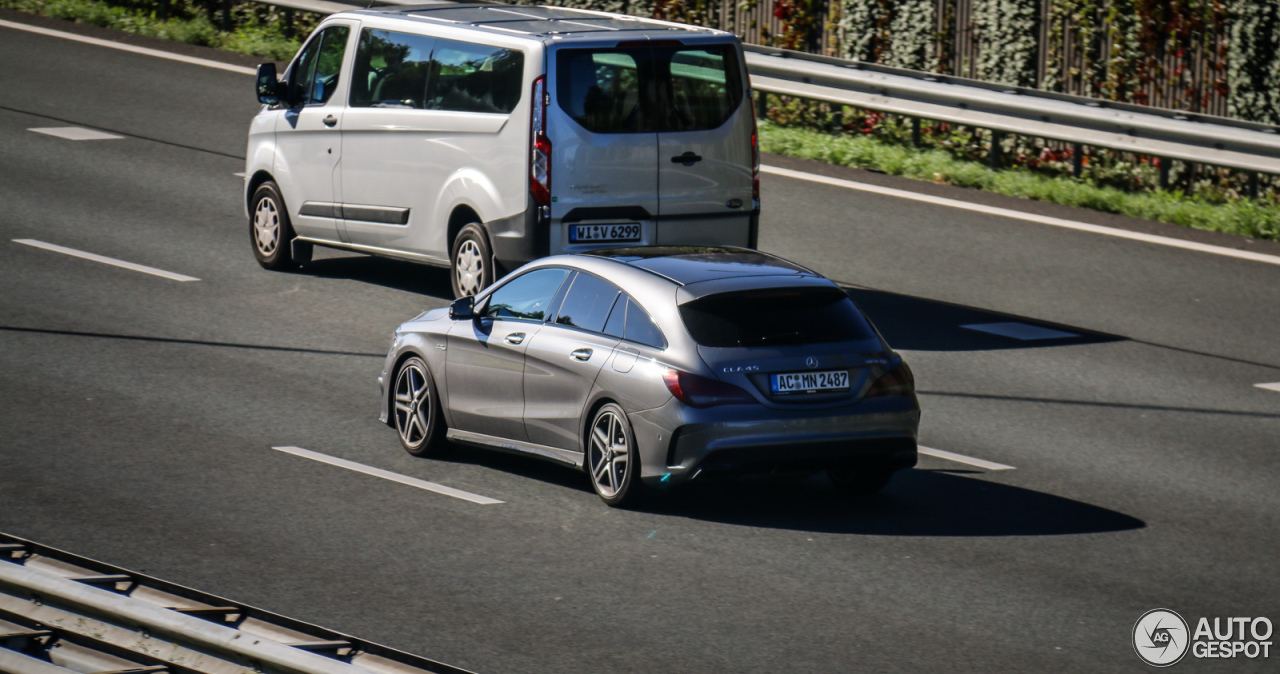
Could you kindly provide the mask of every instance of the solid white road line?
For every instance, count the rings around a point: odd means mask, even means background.
[[[1273,383],[1264,383],[1254,384],[1255,387],[1267,390],[1273,391],[1280,392],[1280,382]]]
[[[1013,466],[998,463],[923,446],[918,446],[918,453],[921,454],[978,467],[993,471],[1002,470],[1014,470]]]
[[[30,128],[29,131],[74,141],[99,140],[123,139],[124,136],[102,132],[81,127],[48,127],[46,128]]]
[[[989,206],[853,181],[828,177],[784,168],[765,165],[760,168],[763,172],[785,177],[945,206],[996,216],[1033,222],[1041,224],[1144,242],[1271,264],[1280,265],[1280,256],[1264,254],[1205,244],[1173,238],[1136,232],[1028,213],[1015,210]]]
[[[29,32],[54,37],[140,54],[146,55],[248,75],[256,75],[256,70],[241,66],[237,66],[207,59],[182,55],[164,51],[79,35],[72,33],[8,21],[0,20],[0,27]]]
[[[958,326],[966,329],[1003,336],[1025,341],[1079,337],[1077,334],[1016,322],[1000,322],[1002,323],[972,324]]]
[[[500,504],[504,502],[498,500],[396,473],[293,446],[272,447],[275,450],[324,463],[426,490],[483,505]]]
[[[182,282],[198,281],[201,279],[151,267],[51,244],[31,239],[13,239],[14,242],[68,255],[136,271]]]

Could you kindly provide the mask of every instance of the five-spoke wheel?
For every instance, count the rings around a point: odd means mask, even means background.
[[[622,409],[614,403],[607,403],[598,410],[589,427],[586,450],[586,465],[594,490],[610,506],[630,505],[638,499],[642,488],[638,475],[639,461],[636,453],[633,433]]]
[[[402,364],[395,378],[392,412],[396,429],[403,447],[412,455],[423,456],[436,451],[442,443],[440,436],[443,427],[434,384],[426,363],[418,357],[412,357]]]

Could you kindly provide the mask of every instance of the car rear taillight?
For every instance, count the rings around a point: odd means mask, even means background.
[[[531,123],[530,193],[537,206],[549,206],[551,202],[551,159],[552,145],[546,134],[547,117],[546,110],[548,99],[545,77],[538,77],[533,84]]]
[[[906,396],[914,394],[914,378],[912,372],[905,362],[901,362],[897,367],[887,372],[874,381],[864,397],[897,396]]]
[[[752,105],[753,124],[751,136],[753,209],[758,209],[760,205],[760,154],[759,143],[758,122],[756,110],[756,106]],[[764,91],[759,94],[764,97]]]
[[[673,369],[667,369],[663,375],[664,383],[675,398],[692,407],[703,408],[728,404],[748,404],[757,402],[746,390],[732,384]]]

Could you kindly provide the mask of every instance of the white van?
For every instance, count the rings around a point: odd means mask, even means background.
[[[258,68],[258,95],[264,106],[250,126],[244,193],[255,255],[265,268],[282,269],[309,261],[313,244],[451,267],[455,296],[471,296],[520,264],[551,254],[625,245],[676,244],[756,246],[759,206],[757,133],[741,44],[734,35],[716,30],[580,9],[443,2],[415,7],[391,7],[333,14],[320,24],[278,82],[273,63]]]

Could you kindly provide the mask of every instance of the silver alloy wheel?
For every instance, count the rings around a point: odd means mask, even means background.
[[[630,455],[623,421],[612,411],[606,411],[598,416],[593,425],[588,456],[589,468],[597,490],[603,497],[610,498],[616,495],[624,483],[626,472],[630,464]]]
[[[270,197],[263,197],[257,204],[254,215],[255,243],[259,252],[265,259],[274,254],[279,245],[280,233],[280,217],[274,202]]]
[[[434,411],[430,390],[425,372],[416,362],[411,362],[401,369],[397,377],[394,394],[395,398],[395,415],[396,427],[405,445],[409,447],[416,447],[425,441]]]
[[[480,285],[484,270],[484,259],[476,242],[471,239],[467,239],[462,242],[457,252],[454,267],[458,287],[463,297],[476,295],[481,289]]]

